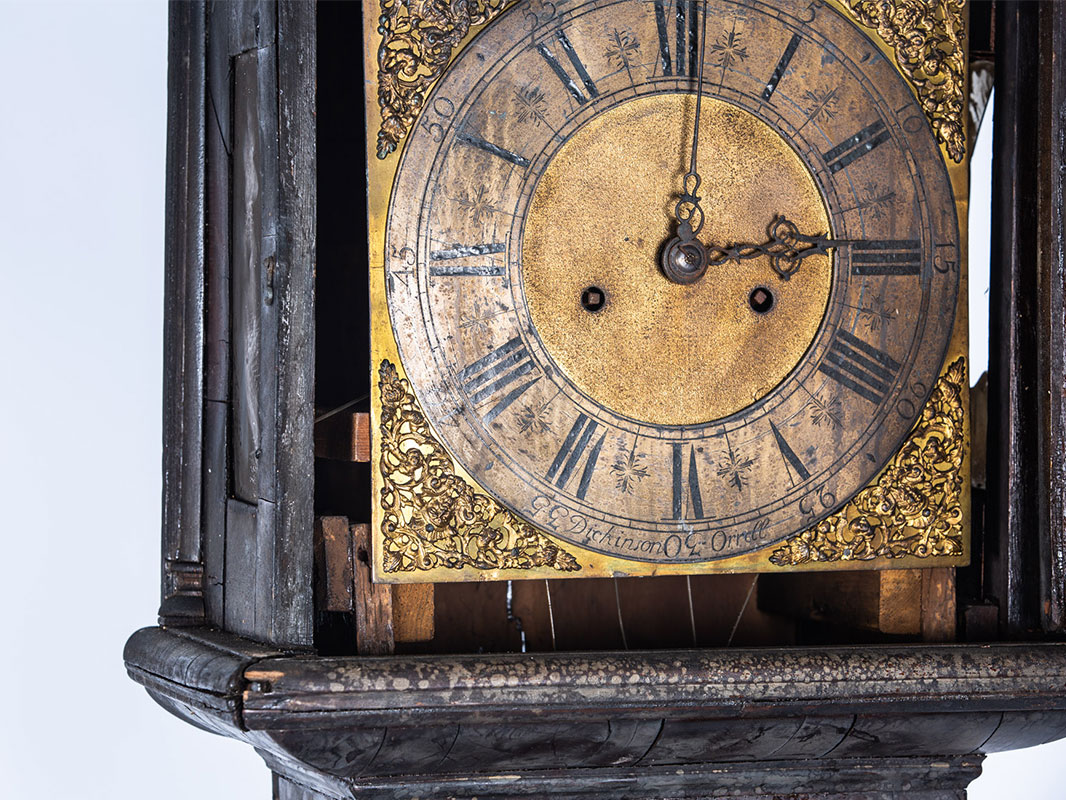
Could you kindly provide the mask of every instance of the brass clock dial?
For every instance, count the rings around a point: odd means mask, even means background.
[[[391,195],[385,234],[385,291],[390,322],[404,371],[433,430],[460,466],[502,505],[560,540],[614,558],[661,564],[710,562],[762,549],[829,516],[876,475],[912,427],[939,374],[954,323],[961,259],[955,202],[942,155],[913,92],[875,43],[839,13],[819,3],[640,0],[561,0],[552,4],[517,4],[467,44],[428,97],[402,154]],[[678,230],[676,209],[696,130],[696,77],[702,52],[703,74],[697,165],[706,271],[689,284],[667,277],[661,255]]]

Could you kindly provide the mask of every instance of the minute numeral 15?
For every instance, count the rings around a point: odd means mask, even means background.
[[[838,330],[818,370],[862,397],[878,405],[884,400],[901,365],[889,355],[842,329]]]

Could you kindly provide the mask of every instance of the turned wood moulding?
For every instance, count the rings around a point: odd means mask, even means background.
[[[986,474],[974,467],[972,566],[900,577],[935,613],[897,631],[877,609],[892,587],[829,577],[762,585],[746,619],[761,619],[762,648],[728,646],[732,632],[689,646],[664,634],[643,650],[631,640],[608,646],[591,626],[568,652],[552,652],[561,610],[525,620],[530,652],[516,652],[514,623],[498,608],[507,636],[463,636],[456,621],[477,625],[485,597],[504,597],[499,586],[436,592],[437,626],[417,613],[434,594],[384,594],[367,579],[362,540],[372,498],[348,490],[369,483],[367,458],[321,456],[345,447],[325,441],[323,410],[371,401],[366,288],[339,267],[365,248],[365,228],[357,227],[366,163],[343,155],[364,148],[359,6],[252,0],[171,5],[168,92],[163,533],[161,626],[134,632],[125,649],[126,670],[166,709],[196,726],[252,744],[274,774],[275,797],[291,800],[358,797],[819,797],[856,800],[960,800],[986,754],[1066,737],[1066,647],[1059,643],[1063,627],[1066,493],[1063,201],[1066,81],[1057,67],[1066,51],[1066,6],[1047,3],[975,4],[969,11],[969,73],[928,41],[950,42],[960,5],[952,0],[842,3],[893,49],[947,154],[972,143],[973,123],[957,90],[960,80],[969,94],[974,64],[995,72],[996,98],[987,432],[974,433],[975,453],[985,443]],[[425,58],[383,94],[381,123],[370,131],[370,158],[394,156],[451,49],[506,3],[384,3],[381,23],[389,37],[404,39],[416,15]],[[642,583],[648,627],[672,630],[671,583]],[[723,581],[696,586],[724,605],[752,595],[748,583]],[[618,599],[608,580],[590,591],[581,613],[594,622],[605,590]],[[858,606],[873,608],[871,625],[856,625]],[[907,35],[925,23],[937,36]]]

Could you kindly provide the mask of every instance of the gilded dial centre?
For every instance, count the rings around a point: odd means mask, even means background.
[[[661,425],[691,425],[729,416],[765,396],[800,362],[820,327],[828,301],[833,270],[829,254],[809,258],[787,282],[771,272],[766,259],[713,265],[697,283],[683,285],[667,280],[659,268],[659,251],[672,233],[677,187],[688,165],[683,156],[691,147],[695,102],[693,94],[665,93],[632,99],[598,115],[571,135],[546,166],[531,199],[522,240],[522,282],[531,320],[547,352],[571,381],[594,400],[624,416]],[[829,233],[829,221],[819,189],[798,155],[771,127],[742,108],[704,97],[700,123],[699,172],[705,177],[700,193],[707,220],[699,239],[712,248],[766,239],[768,221],[783,213],[807,233]],[[592,311],[581,297],[590,287],[603,292],[602,306]],[[752,297],[759,288],[771,296],[772,307],[756,311]]]

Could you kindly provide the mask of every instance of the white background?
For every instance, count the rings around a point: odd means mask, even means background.
[[[267,800],[270,795],[270,775],[250,747],[196,730],[160,709],[125,674],[121,660],[123,642],[134,629],[155,623],[159,580],[163,251],[167,14],[164,2],[0,2],[0,376],[0,530],[4,534],[0,606],[4,629],[0,681],[5,693],[0,719],[0,798],[108,798]],[[990,757],[969,796],[975,800],[1066,798],[1066,747],[1052,746]],[[975,241],[972,257],[975,284],[986,252]],[[982,288],[975,289],[974,303],[988,302]],[[988,213],[975,193],[975,214]],[[975,220],[975,233],[989,229]],[[987,338],[978,327],[975,342]]]

